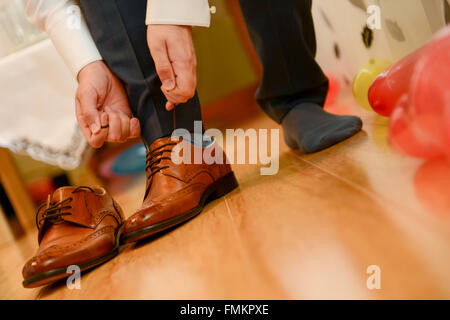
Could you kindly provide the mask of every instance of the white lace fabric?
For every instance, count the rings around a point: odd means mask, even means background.
[[[0,146],[7,148],[17,153],[27,154],[35,159],[66,169],[73,169],[79,165],[86,146],[86,142],[77,125],[75,114],[74,99],[76,88],[76,82],[53,46],[49,40],[45,40],[0,60]]]

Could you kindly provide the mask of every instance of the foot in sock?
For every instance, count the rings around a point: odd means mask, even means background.
[[[314,153],[329,147],[342,141],[354,135],[360,131],[362,127],[362,123],[361,119],[355,116],[344,116],[331,114],[323,110],[322,106],[312,103],[303,103],[293,108],[283,119],[282,124],[284,132],[285,141],[288,146],[293,149],[299,149],[305,153]]]

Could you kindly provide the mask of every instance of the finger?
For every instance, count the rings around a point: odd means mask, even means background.
[[[109,118],[107,113],[106,112],[102,112],[101,115],[101,129],[106,130],[107,133],[109,126]]]
[[[175,74],[174,74],[171,62],[170,61],[167,50],[166,42],[163,40],[152,39],[149,43],[151,54],[155,64],[156,70],[161,81],[163,87],[168,91],[173,90],[176,86]]]
[[[169,101],[167,101],[166,106],[166,110],[169,111],[170,111],[175,108],[175,104]]]
[[[101,123],[101,129],[97,134],[93,134],[90,139],[90,145],[94,147],[95,148],[99,148],[103,146],[107,138],[109,129],[108,124],[108,114],[104,112],[103,111],[100,115]]]
[[[108,134],[107,141],[114,142],[120,142],[121,140],[121,122],[120,118],[118,114],[113,112],[107,111],[108,112],[109,122]]]
[[[161,89],[168,101],[175,105],[185,103],[195,95],[196,85],[196,76],[192,74],[192,72],[187,71],[181,72],[179,70],[175,72],[180,72],[177,78],[177,86],[174,90],[168,91],[162,86]]]
[[[189,66],[187,62],[181,62],[179,63],[174,63],[173,67],[177,75],[177,85],[176,89],[170,92],[171,94],[181,96],[185,101],[188,100],[194,96],[197,84],[196,68],[192,66]]]
[[[76,113],[79,125],[86,140],[93,148],[99,148],[104,144],[105,138],[105,137],[98,136],[98,134],[92,134],[91,130],[84,117],[80,117],[79,115],[81,114],[80,109],[81,108],[80,104],[78,100],[76,100]]]
[[[82,130],[83,134],[88,142],[92,134],[88,124],[87,123],[84,117],[81,117],[82,112],[81,111],[81,107],[80,103],[78,99],[77,98],[75,102],[76,104],[76,115],[77,121],[81,130]]]
[[[129,137],[130,131],[130,118],[126,115],[122,113],[119,114],[119,115],[121,123],[121,133],[120,140],[121,142],[125,142]]]
[[[178,87],[173,90],[169,92],[163,90],[163,88],[161,88],[167,100],[173,104],[174,105],[176,105],[187,102],[190,98],[189,96],[183,95],[180,92],[179,88]]]
[[[140,136],[140,130],[141,132],[139,120],[136,118],[132,118],[130,121],[130,138],[136,138]]]
[[[77,118],[80,123],[84,126],[89,128],[92,134],[98,134],[101,128],[100,113],[97,107],[97,101],[98,97],[96,91],[91,89],[87,90],[83,89],[78,89],[76,97],[76,102],[79,106],[77,109]]]
[[[176,93],[182,96],[186,99],[192,98],[195,93],[197,82],[197,76],[196,72],[197,66],[197,62],[195,50],[192,39],[192,35],[191,34],[182,38],[183,39],[182,43],[174,43],[175,39],[168,38],[167,42],[169,60],[172,61],[172,68],[175,74],[176,80]],[[190,33],[191,29],[185,29],[186,32]]]

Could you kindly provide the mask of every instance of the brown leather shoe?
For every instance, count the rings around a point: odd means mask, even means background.
[[[38,236],[39,248],[35,256],[26,263],[23,269],[23,286],[29,288],[41,286],[69,276],[66,268],[71,265],[77,265],[82,271],[98,265],[112,258],[118,253],[119,241],[124,219],[121,209],[102,187],[91,188],[82,186],[80,187],[64,187],[57,190],[49,197],[48,201],[39,208],[36,217],[36,221],[39,232]]]
[[[228,193],[238,186],[236,179],[221,149],[216,144],[214,149],[213,144],[205,148],[195,146],[181,139],[174,141],[172,137],[158,139],[152,143],[147,154],[147,186],[142,207],[135,214],[128,218],[124,225],[123,242],[133,242],[141,239],[181,223],[195,216],[201,212],[207,201],[216,199]],[[171,151],[178,143],[185,150],[191,150],[191,163],[193,163],[195,152],[207,151],[214,156],[214,150],[220,150],[223,155],[222,164],[206,164],[202,158],[201,164],[175,164],[171,159]]]

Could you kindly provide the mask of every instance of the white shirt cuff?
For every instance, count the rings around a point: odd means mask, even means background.
[[[62,57],[75,78],[77,78],[79,71],[87,65],[95,61],[102,60],[102,58],[92,38],[89,30],[82,14],[80,23],[69,24],[68,19],[69,11],[61,10],[56,14],[52,15],[51,18],[47,19],[45,28],[56,49]]]
[[[211,15],[208,0],[148,0],[147,5],[147,9],[146,24],[162,24],[185,25],[208,27],[210,26]]]

